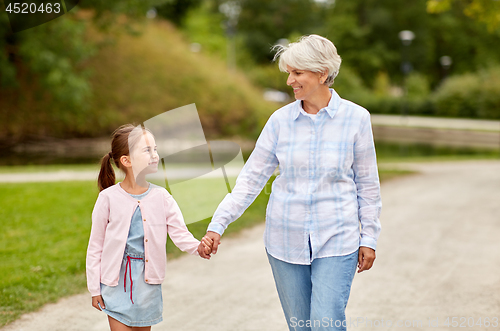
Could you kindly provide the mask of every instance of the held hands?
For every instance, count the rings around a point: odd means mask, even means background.
[[[376,251],[371,248],[362,246],[359,248],[358,261],[358,270],[357,272],[359,273],[365,270],[369,270],[372,266],[374,262],[376,255],[375,257],[375,252]]]
[[[198,248],[199,256],[206,259],[210,259],[211,255],[211,253],[216,254],[218,249],[218,245],[221,244],[220,239],[221,236],[217,233],[210,231],[208,231],[204,237],[202,239]]]
[[[97,295],[99,296],[93,296],[92,299],[92,306],[100,311],[101,311],[101,307],[105,309],[105,307],[103,299],[101,295]],[[100,304],[100,308],[99,306],[98,304]]]

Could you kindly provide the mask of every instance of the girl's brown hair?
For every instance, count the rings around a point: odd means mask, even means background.
[[[151,132],[143,127],[141,131],[138,126],[131,124],[126,124],[121,126],[112,133],[111,152],[103,156],[101,160],[101,166],[98,178],[98,186],[100,191],[101,191],[111,186],[115,185],[116,178],[114,170],[111,163],[111,158],[119,169],[125,171],[119,159],[124,155],[128,156],[130,152],[129,147],[132,147],[146,131]],[[133,139],[129,139],[131,132],[135,133]]]

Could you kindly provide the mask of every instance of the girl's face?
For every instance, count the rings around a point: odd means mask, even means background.
[[[158,164],[159,158],[157,151],[157,147],[154,138],[152,134],[146,131],[146,133],[141,135],[140,139],[135,145],[130,154],[130,158],[135,179],[140,175],[144,175],[157,172],[158,168]]]
[[[325,86],[321,83],[321,79],[325,76],[323,74],[310,71],[306,70],[301,70],[287,65],[287,71],[289,75],[287,81],[287,85],[292,86],[296,100],[307,100],[311,98],[320,87]]]

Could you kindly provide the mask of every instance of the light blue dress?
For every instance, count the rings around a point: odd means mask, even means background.
[[[154,325],[162,321],[162,314],[163,308],[161,284],[147,284],[145,281],[144,269],[144,231],[141,212],[138,205],[132,217],[130,228],[120,272],[119,282],[117,286],[108,286],[101,283],[101,293],[106,309],[101,309],[107,314],[125,325],[133,327],[141,327]],[[150,184],[148,190],[144,193],[140,195],[130,195],[139,200],[143,199],[150,191],[153,185]]]

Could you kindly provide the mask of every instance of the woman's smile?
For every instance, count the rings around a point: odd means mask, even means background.
[[[293,90],[296,100],[304,100],[309,98],[315,94],[321,86],[325,86],[320,82],[321,73],[312,72],[307,70],[301,70],[287,65],[287,71],[289,74],[287,81],[287,85],[291,86]]]

